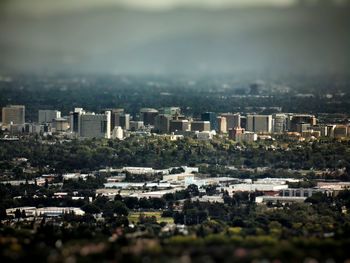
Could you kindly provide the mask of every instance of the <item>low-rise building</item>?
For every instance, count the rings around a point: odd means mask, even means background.
[[[249,143],[257,141],[257,139],[258,137],[256,133],[252,132],[247,132],[247,131],[241,134],[236,134],[236,141],[239,142],[245,142]]]
[[[290,203],[301,203],[305,201],[306,199],[306,197],[302,197],[280,196],[258,196],[255,198],[255,202],[258,203],[275,203],[273,204],[279,203],[283,204]]]
[[[284,184],[277,184],[257,183],[253,183],[251,184],[235,184],[230,186],[229,189],[225,189],[228,190],[230,190],[229,193],[236,192],[240,192],[238,191],[245,192],[253,192],[257,191],[266,192],[279,192],[280,190],[287,189],[288,187],[288,185]]]
[[[200,140],[206,141],[207,140],[212,140],[214,135],[216,135],[216,133],[213,129],[213,131],[208,131],[196,132],[197,139]]]
[[[31,207],[14,207],[16,208],[12,208],[6,209],[6,213],[8,216],[12,216],[14,217],[17,210],[19,210],[22,214],[24,210],[26,217],[54,217],[61,216],[65,214],[72,214],[76,215],[81,216],[85,214],[85,212],[79,208],[75,207],[45,207],[41,208]]]

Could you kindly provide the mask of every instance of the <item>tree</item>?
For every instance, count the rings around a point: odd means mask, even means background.
[[[191,197],[194,196],[198,196],[199,194],[198,186],[194,184],[190,184],[187,188],[187,190],[189,194]]]
[[[89,214],[96,214],[100,213],[101,210],[100,209],[97,205],[93,204],[87,204],[81,207],[81,209],[85,212]]]
[[[20,210],[21,209],[16,209],[15,212],[14,216],[15,214],[15,218],[19,219],[20,217],[21,219],[22,214]]]

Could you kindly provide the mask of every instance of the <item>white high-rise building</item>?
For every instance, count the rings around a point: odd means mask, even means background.
[[[245,130],[260,133],[271,133],[272,131],[273,122],[272,119],[272,115],[247,115],[247,129]]]
[[[58,119],[61,118],[61,112],[56,110],[39,110],[38,115],[38,122],[39,124],[44,123],[49,123],[53,122],[54,119]]]
[[[91,138],[105,138],[109,139],[111,136],[110,132],[111,128],[111,115],[110,111],[107,111],[103,114],[87,113],[80,115],[80,131],[79,133],[80,137]]]

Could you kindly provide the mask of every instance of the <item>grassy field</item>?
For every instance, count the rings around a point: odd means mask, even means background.
[[[148,212],[130,212],[128,216],[128,219],[131,224],[131,222],[138,223],[139,221],[140,214],[148,217],[155,216],[157,220],[158,223],[164,222],[169,223],[174,223],[173,218],[169,217],[161,217],[162,212],[158,211],[153,212],[146,211]]]

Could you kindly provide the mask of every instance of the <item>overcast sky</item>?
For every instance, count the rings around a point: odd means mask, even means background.
[[[249,6],[260,5],[287,6],[294,3],[296,0],[8,0],[7,1],[7,8],[9,11],[38,14],[67,11],[74,9],[82,9],[118,5],[123,5],[128,7],[146,9],[157,10],[170,9],[176,7],[185,7],[192,6],[206,8],[224,8],[230,6]]]
[[[327,7],[323,8],[286,8],[297,0],[0,0],[0,67],[0,71],[29,72],[82,72],[148,74],[171,74],[176,73],[189,74],[256,72],[306,73],[349,72],[350,66],[349,56],[350,52],[350,7],[334,8]],[[282,8],[226,8],[233,6],[282,6]],[[119,8],[120,4],[134,8]],[[146,9],[159,11],[155,12],[142,11]],[[191,6],[201,8],[178,8]]]

